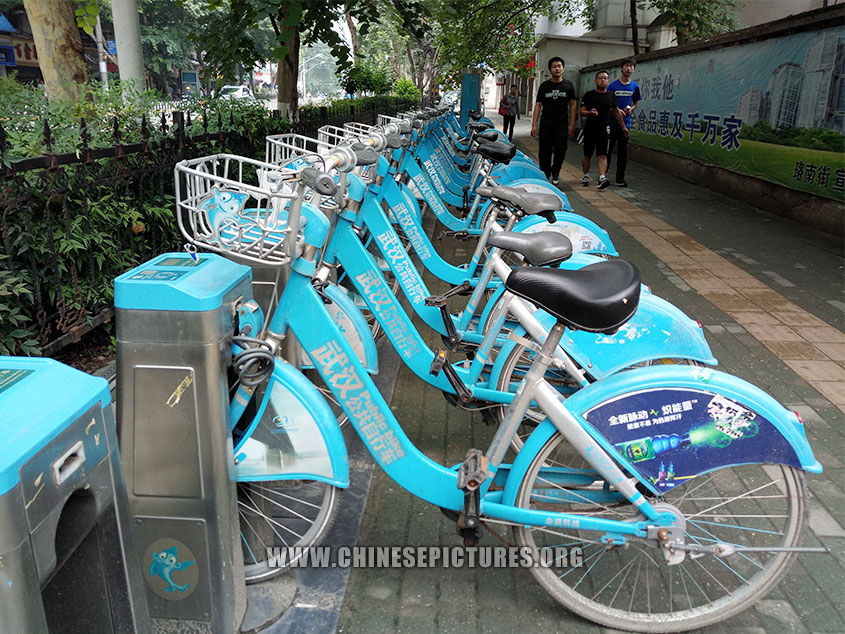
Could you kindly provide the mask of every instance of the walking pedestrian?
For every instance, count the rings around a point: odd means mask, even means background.
[[[580,112],[583,122],[584,155],[582,161],[583,177],[581,181],[581,186],[588,186],[590,182],[589,170],[593,153],[598,157],[599,179],[597,189],[602,190],[609,186],[609,181],[606,177],[608,158],[607,160],[611,120],[616,119],[618,123],[622,121],[622,114],[618,107],[613,93],[608,90],[609,78],[608,72],[603,70],[596,73],[595,78],[595,89],[584,94],[580,106]]]
[[[574,85],[568,80],[563,79],[565,63],[561,57],[552,57],[547,64],[552,78],[539,85],[533,116],[531,135],[538,138],[538,149],[539,167],[554,185],[558,184],[560,170],[566,154],[568,138],[573,137],[575,120],[577,95]]]
[[[621,187],[627,187],[625,175],[631,116],[641,98],[640,89],[638,85],[631,77],[636,67],[635,60],[626,57],[621,64],[621,78],[614,81],[608,86],[608,90],[615,95],[617,107],[623,112],[623,118],[621,125],[614,116],[610,123],[610,141],[608,151],[608,164],[610,164],[614,147],[617,147],[617,156],[615,185]]]
[[[512,142],[514,132],[515,120],[519,119],[519,108],[518,89],[516,85],[511,85],[509,94],[505,95],[500,102],[500,109],[507,110],[503,117],[503,131]]]

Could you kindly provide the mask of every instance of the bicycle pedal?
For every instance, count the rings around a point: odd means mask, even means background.
[[[464,461],[460,466],[458,472],[458,488],[468,494],[476,491],[490,475],[488,460],[479,449],[471,448],[468,451]]]
[[[436,352],[429,371],[431,375],[436,376],[439,374],[447,360],[446,353],[446,349],[441,349]]]
[[[447,298],[443,295],[432,295],[425,298],[424,303],[427,306],[441,307],[445,305]]]

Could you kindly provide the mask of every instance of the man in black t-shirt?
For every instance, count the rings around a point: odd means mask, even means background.
[[[555,186],[559,181],[559,174],[566,152],[568,138],[574,136],[575,110],[577,98],[574,83],[563,79],[564,61],[561,57],[552,57],[547,64],[552,78],[543,82],[539,85],[533,117],[531,135],[537,137],[539,146],[538,153],[539,167]]]
[[[599,169],[599,177],[598,190],[604,189],[610,184],[606,177],[607,167],[607,159],[610,130],[610,117],[615,117],[618,121],[622,121],[622,115],[616,104],[616,100],[614,94],[606,89],[609,83],[609,74],[605,71],[599,71],[595,77],[596,89],[585,93],[581,102],[580,111],[583,121],[584,155],[582,161],[583,175],[581,186],[588,186],[590,179],[589,175],[591,159],[594,152],[598,157]]]

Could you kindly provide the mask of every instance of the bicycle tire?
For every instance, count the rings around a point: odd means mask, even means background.
[[[342,489],[322,482],[306,480],[277,480],[237,484],[241,544],[243,553],[245,581],[250,584],[268,580],[287,570],[304,555],[307,549],[320,543],[334,522]],[[300,547],[293,557],[290,550],[281,564],[277,561],[271,565],[267,552],[270,547]]]
[[[582,567],[555,566],[532,568],[531,572],[552,597],[568,609],[593,622],[616,629],[641,632],[676,632],[708,626],[737,614],[761,598],[783,578],[794,560],[795,552],[744,552],[721,558],[709,554],[695,560],[688,555],[684,562],[670,567],[665,564],[660,551],[632,538],[626,546],[609,547],[597,542],[601,535],[584,531],[518,526],[513,529],[518,545],[536,551],[547,544],[582,544]],[[716,541],[739,545],[769,547],[799,545],[809,512],[804,472],[780,465],[747,465],[720,469],[693,479],[651,502],[665,501],[676,506],[686,517],[686,542],[707,544]],[[542,492],[555,484],[542,477],[542,467],[569,462],[576,453],[557,431],[535,456],[518,490],[516,505],[527,508],[549,508],[552,497]],[[555,497],[556,510],[617,519],[637,519],[638,512],[628,503],[600,506],[583,502],[564,503]],[[559,488],[577,495],[577,487]],[[633,584],[626,582],[635,573]]]

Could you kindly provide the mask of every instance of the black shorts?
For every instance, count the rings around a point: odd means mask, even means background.
[[[591,157],[594,153],[598,156],[606,156],[608,152],[610,134],[609,133],[609,126],[596,129],[584,129],[584,141],[583,145],[584,157]]]

